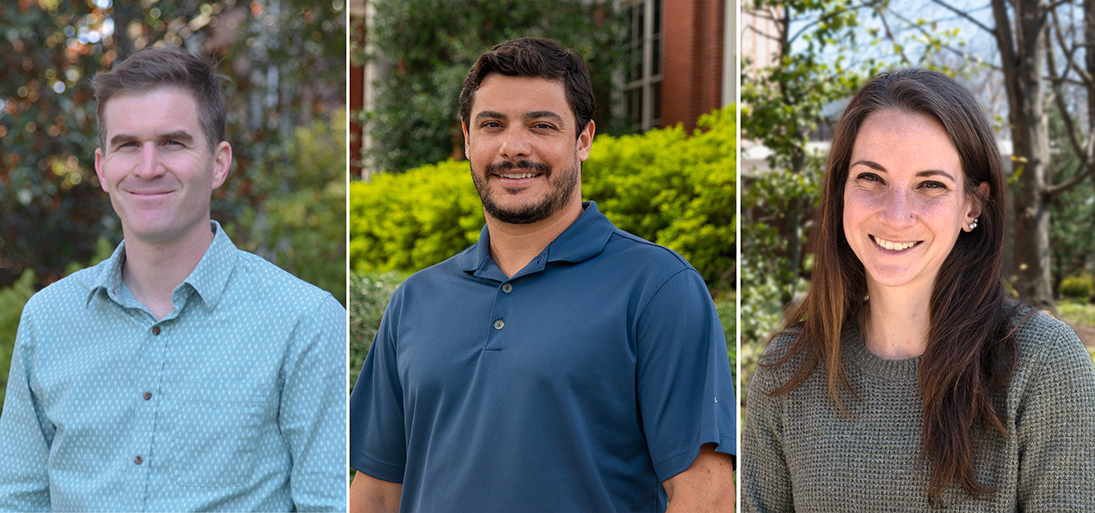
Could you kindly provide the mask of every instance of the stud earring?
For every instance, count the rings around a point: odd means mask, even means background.
[[[978,218],[975,218],[969,225],[970,230],[971,230],[975,229],[978,225]]]

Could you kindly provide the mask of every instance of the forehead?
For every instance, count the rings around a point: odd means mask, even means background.
[[[200,136],[197,101],[191,93],[181,88],[173,87],[163,87],[142,91],[118,94],[107,100],[103,108],[103,118],[108,138],[112,134],[157,129],[161,130],[170,127],[175,130],[180,129],[198,130],[196,137]]]
[[[961,160],[955,145],[941,123],[932,117],[890,109],[884,109],[869,114],[860,125],[851,152],[851,165],[860,159],[869,159],[888,168],[895,167],[894,171],[907,168],[913,171],[921,171],[929,169],[940,169],[961,172]]]
[[[560,115],[572,113],[567,101],[564,83],[560,80],[555,80],[539,77],[529,77],[509,76],[496,73],[491,73],[484,78],[476,91],[471,109],[472,118],[478,113],[487,110],[510,114],[546,110],[552,111]]]

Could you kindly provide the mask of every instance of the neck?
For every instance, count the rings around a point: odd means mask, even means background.
[[[125,254],[126,258],[122,270],[122,279],[138,301],[149,309],[156,319],[161,319],[173,309],[172,293],[194,270],[212,243],[214,236],[210,229],[196,231],[181,240],[160,244],[150,243],[126,234]]]
[[[490,235],[490,253],[493,260],[507,277],[511,277],[523,268],[538,255],[556,238],[580,217],[583,211],[581,201],[573,202],[547,219],[533,223],[523,225],[503,223],[487,215],[486,222]]]
[[[927,347],[930,324],[930,306],[931,288],[922,287],[918,290],[894,290],[868,284],[869,300],[863,335],[868,350],[881,358],[894,360],[911,358],[922,355]]]

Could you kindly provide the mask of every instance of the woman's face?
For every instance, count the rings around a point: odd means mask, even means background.
[[[964,179],[959,156],[955,147],[939,122],[928,117],[891,110],[881,110],[870,114],[862,123],[853,146],[844,194],[843,226],[845,235],[853,251],[865,267],[869,291],[879,291],[878,287],[930,291],[942,264],[954,246],[960,231],[970,231],[969,225],[980,212],[980,208],[963,187]],[[987,193],[988,183],[979,186]]]

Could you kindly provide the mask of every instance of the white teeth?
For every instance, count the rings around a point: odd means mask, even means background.
[[[538,173],[520,173],[518,174],[506,173],[499,175],[504,178],[512,179],[516,179],[531,178],[538,175]]]
[[[874,242],[879,246],[885,249],[890,250],[902,250],[910,248],[917,244],[915,242],[899,243],[882,239],[878,237],[873,237]]]

